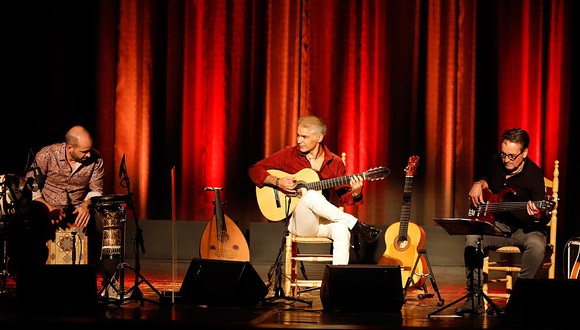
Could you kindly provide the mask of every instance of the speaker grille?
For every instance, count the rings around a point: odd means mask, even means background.
[[[253,267],[249,262],[232,261],[194,258],[191,262],[179,292],[182,303],[189,304],[219,306],[245,306],[254,305],[261,301],[268,292],[268,288],[259,276]]]
[[[401,271],[400,266],[386,265],[327,265],[325,269],[320,294],[322,304],[325,310],[356,310],[390,312],[400,311],[404,302],[404,294],[402,284]]]

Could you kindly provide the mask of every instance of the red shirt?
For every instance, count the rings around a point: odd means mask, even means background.
[[[266,170],[275,169],[288,173],[288,175],[293,175],[303,169],[311,167],[310,163],[304,154],[301,153],[298,146],[288,146],[251,166],[248,172],[251,179],[255,185],[261,188],[265,179],[269,174]],[[330,179],[347,176],[346,168],[340,157],[333,153],[323,144],[321,144],[325,154],[322,166],[318,173],[320,180]],[[355,201],[352,196],[350,184],[344,184],[333,188],[340,198],[339,205],[353,205]],[[330,197],[330,191],[322,191],[328,200]],[[356,203],[363,199],[357,197]]]

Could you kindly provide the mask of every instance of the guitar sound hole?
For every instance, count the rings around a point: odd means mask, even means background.
[[[407,237],[399,237],[399,239],[397,239],[397,241],[395,245],[397,249],[398,250],[402,251],[407,249],[409,245],[409,238]]]

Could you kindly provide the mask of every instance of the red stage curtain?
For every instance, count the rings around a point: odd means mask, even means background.
[[[99,22],[104,35],[111,36],[117,23],[117,45],[111,45],[112,38],[100,37],[99,87],[103,98],[97,107],[107,126],[99,128],[99,141],[109,158],[109,185],[116,193],[125,191],[115,183],[121,158],[125,154],[141,219],[169,218],[172,203],[177,203],[177,220],[210,220],[213,210],[213,193],[205,192],[203,187],[223,187],[224,211],[243,227],[253,221],[265,221],[259,212],[247,168],[256,161],[295,141],[296,118],[309,113],[321,116],[328,123],[327,145],[338,154],[346,151],[348,169],[354,174],[382,164],[393,171],[385,180],[365,183],[365,204],[351,211],[370,224],[390,224],[399,220],[405,169],[409,156],[418,155],[420,160],[413,186],[412,221],[429,226],[433,217],[466,216],[468,206],[466,195],[481,166],[497,148],[498,137],[507,127],[523,127],[531,133],[530,156],[550,174],[554,159],[561,159],[561,176],[566,177],[571,91],[571,1],[437,1],[359,0],[337,1],[311,0],[244,1],[208,0],[167,2],[122,0],[117,7],[103,1]],[[177,201],[170,201],[170,167],[177,166]]]

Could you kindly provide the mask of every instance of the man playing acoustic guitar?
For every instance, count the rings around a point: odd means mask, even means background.
[[[488,216],[495,219],[495,224],[506,236],[467,235],[464,257],[467,269],[468,289],[471,277],[475,285],[474,292],[481,292],[478,268],[480,268],[483,261],[483,255],[477,253],[477,246],[479,240],[483,252],[509,245],[518,246],[523,251],[520,271],[517,278],[534,278],[545,256],[546,240],[546,226],[547,222],[546,209],[535,202],[545,200],[544,174],[538,165],[528,158],[528,147],[531,139],[525,130],[518,128],[514,128],[504,132],[500,141],[500,149],[498,153],[493,155],[488,165],[484,176],[473,184],[468,195],[472,205],[471,209],[482,207],[487,202],[486,193],[502,195],[504,199],[513,202],[521,202],[521,207],[517,210],[500,212]],[[483,300],[481,295],[477,295],[473,305],[470,298],[461,306],[455,308],[455,313],[459,315],[467,313],[483,313]],[[476,220],[486,221],[487,215]]]
[[[326,133],[326,126],[320,118],[313,116],[306,116],[298,119],[297,132],[297,146],[287,147],[256,163],[249,168],[249,176],[258,188],[267,186],[285,192],[289,197],[293,194],[300,194],[301,198],[297,198],[296,205],[286,205],[292,202],[283,197],[277,200],[278,208],[285,209],[289,211],[294,207],[288,225],[288,229],[293,235],[316,237],[326,237],[333,240],[333,265],[346,265],[349,261],[351,232],[361,234],[364,239],[370,243],[376,241],[379,237],[381,230],[360,222],[352,215],[344,212],[328,201],[330,189],[323,189],[326,196],[315,190],[310,190],[300,185],[296,173],[304,169],[312,169],[318,172],[320,179],[328,179],[346,176],[346,168],[340,157],[330,151],[322,142]],[[340,203],[344,205],[351,205],[362,201],[362,191],[364,178],[358,175],[353,175],[347,183],[334,188],[340,198]]]

